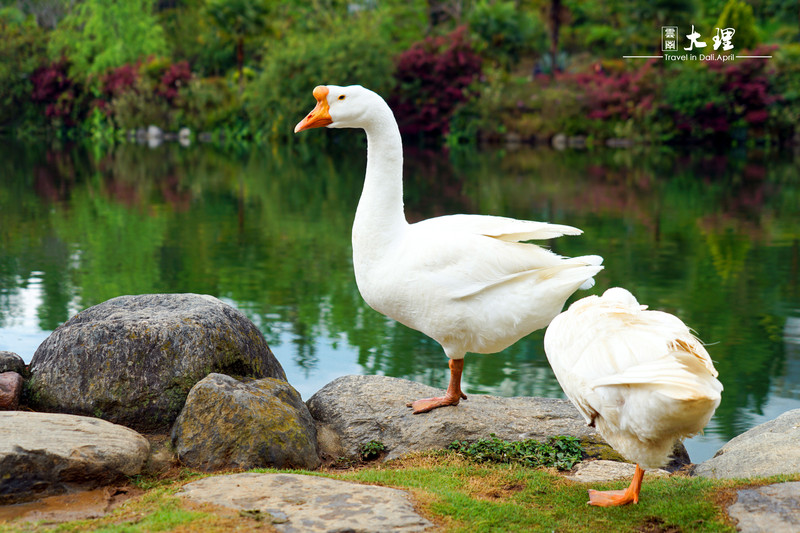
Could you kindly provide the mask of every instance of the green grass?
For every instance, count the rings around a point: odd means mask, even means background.
[[[725,523],[720,508],[714,503],[716,491],[727,486],[729,482],[714,481],[703,478],[672,477],[667,479],[645,479],[639,504],[617,508],[600,508],[587,506],[587,485],[568,481],[549,470],[527,468],[516,465],[477,464],[452,457],[442,457],[432,461],[421,460],[421,465],[363,470],[336,476],[340,479],[411,489],[429,514],[448,524],[447,531],[457,532],[546,531],[660,531],[654,525],[677,527],[684,531],[736,531],[733,527]],[[592,486],[599,489],[621,489],[628,485],[626,481]]]
[[[554,469],[533,469],[517,463],[503,464],[473,461],[453,451],[441,451],[413,455],[388,463],[345,471],[311,472],[295,471],[291,472],[327,476],[342,480],[406,489],[412,493],[422,513],[439,526],[437,532],[466,533],[525,531],[593,532],[671,532],[684,531],[734,532],[735,528],[726,520],[723,507],[737,488],[782,481],[800,480],[800,475],[754,480],[715,480],[675,475],[663,478],[645,476],[639,504],[613,508],[599,508],[586,505],[588,485],[567,480]],[[166,531],[192,532],[275,531],[269,523],[256,514],[225,512],[188,504],[176,495],[182,484],[206,475],[184,470],[170,480],[138,480],[137,485],[146,492],[140,496],[130,500],[103,518],[58,524],[0,524],[0,532],[28,532],[33,531],[127,533]],[[621,489],[628,485],[628,481],[591,485],[596,489]],[[273,472],[277,470],[263,469],[259,472]]]

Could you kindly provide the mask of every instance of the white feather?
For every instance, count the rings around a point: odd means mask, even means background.
[[[594,422],[601,435],[625,457],[647,468],[662,467],[677,440],[701,432],[720,403],[722,387],[708,352],[680,319],[667,313],[647,310],[625,289],[611,288],[602,297],[592,296],[579,300],[552,321],[545,335],[545,349],[548,359],[563,390],[589,423]]]

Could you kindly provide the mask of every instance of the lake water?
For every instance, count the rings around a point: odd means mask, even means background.
[[[345,131],[328,150],[306,145],[223,150],[208,146],[124,146],[111,150],[2,143],[0,156],[0,349],[16,352],[29,362],[36,348],[52,330],[80,310],[119,295],[162,292],[211,293],[243,311],[260,327],[292,384],[306,399],[336,377],[348,374],[385,374],[446,388],[449,375],[446,359],[435,342],[370,310],[359,297],[352,274],[350,229],[366,166],[363,136]],[[800,154],[736,150],[717,154],[699,147],[679,153],[663,150],[554,151],[546,149],[440,151],[406,147],[406,210],[409,221],[450,213],[482,213],[569,224],[586,230],[581,237],[565,237],[546,243],[561,255],[604,255],[606,269],[597,276],[597,286],[577,298],[618,285],[630,289],[643,304],[678,315],[707,343],[725,388],[722,403],[704,434],[686,442],[693,462],[705,461],[728,439],[789,409],[800,408]],[[466,394],[564,397],[544,357],[540,330],[498,355],[467,355],[464,380]]]

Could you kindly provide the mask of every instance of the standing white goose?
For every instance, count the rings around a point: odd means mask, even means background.
[[[535,330],[545,327],[561,310],[567,298],[580,287],[589,288],[594,284],[593,276],[602,269],[600,256],[564,258],[538,246],[519,242],[582,233],[574,227],[490,216],[470,215],[450,215],[408,224],[403,211],[402,166],[402,141],[393,113],[380,96],[360,86],[332,86],[317,86],[313,92],[318,104],[295,128],[295,133],[306,129],[325,126],[335,128],[364,128],[368,142],[366,175],[352,230],[353,261],[357,285],[364,300],[375,310],[427,335],[440,343],[450,360],[451,379],[445,396],[420,400],[409,404],[417,414],[448,405],[456,405],[466,397],[460,389],[465,353],[496,353]]]
[[[591,505],[608,506],[638,503],[644,469],[664,466],[677,440],[701,432],[719,405],[723,388],[708,352],[680,319],[665,312],[647,310],[624,288],[610,288],[601,297],[590,296],[577,301],[552,321],[546,332],[544,341],[547,357],[563,390],[591,426],[595,426],[605,440],[625,457],[638,463],[631,485],[624,491],[589,491]]]

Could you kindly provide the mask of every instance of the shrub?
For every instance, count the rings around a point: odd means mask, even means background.
[[[162,29],[151,12],[152,4],[149,0],[128,0],[124,2],[109,2],[105,0],[86,0],[76,4],[71,13],[61,21],[54,31],[49,46],[51,56],[58,57],[64,56],[69,60],[72,76],[80,78],[90,74],[98,74],[110,68],[133,62],[152,54],[165,54],[167,51]]]
[[[758,36],[756,30],[756,25],[752,7],[742,0],[728,0],[719,18],[716,23],[716,28],[734,28],[735,32],[732,41],[738,50],[746,49],[751,51],[758,43]]]
[[[31,75],[45,60],[46,36],[31,17],[26,17],[15,7],[0,8],[0,59],[0,129],[20,127],[26,119],[30,120],[35,113],[30,96],[33,89]]]
[[[474,51],[467,37],[466,28],[462,26],[448,35],[428,38],[414,45],[398,57],[395,75],[397,89],[389,103],[397,116],[401,132],[405,134],[419,134],[444,135],[449,132],[449,121],[456,108],[471,96],[467,89],[477,78],[481,71],[481,59]]]
[[[547,37],[545,28],[540,19],[530,12],[519,10],[513,1],[490,2],[486,0],[481,0],[473,9],[469,18],[469,26],[472,32],[478,36],[480,43],[480,49],[482,56],[490,58],[507,67],[517,64],[522,56],[546,50],[547,45]]]
[[[86,108],[82,105],[85,95],[82,88],[69,74],[69,62],[61,60],[46,65],[35,70],[31,76],[32,90],[30,99],[41,107],[48,123],[55,127],[74,127],[86,113]]]
[[[164,58],[151,58],[146,61],[127,64],[111,69],[100,77],[101,98],[94,101],[95,105],[111,116],[118,127],[125,129],[141,127],[151,124],[170,129],[175,129],[181,125],[179,117],[185,115],[180,111],[184,105],[180,98],[181,90],[191,79],[192,75],[188,62],[171,63]]]
[[[239,125],[241,107],[236,88],[223,78],[193,78],[179,90],[179,100],[181,104],[178,121],[196,131],[206,131],[226,127],[234,127]]]
[[[359,84],[386,96],[392,86],[392,74],[391,45],[381,33],[372,30],[380,21],[366,13],[348,23],[340,21],[330,21],[330,28],[321,28],[313,33],[292,35],[280,46],[270,50],[265,56],[262,72],[254,82],[249,84],[245,92],[245,106],[251,122],[261,135],[271,138],[291,136],[294,125],[313,107],[312,90],[316,85],[325,84],[345,85]]]

